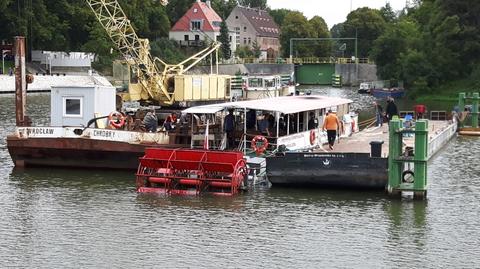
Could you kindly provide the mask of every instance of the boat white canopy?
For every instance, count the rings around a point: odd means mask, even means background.
[[[309,95],[307,96],[291,96],[268,98],[253,100],[233,102],[229,102],[216,104],[197,106],[186,109],[181,112],[191,114],[215,113],[227,109],[251,109],[267,111],[274,111],[285,114],[290,114],[313,110],[333,108],[342,105],[352,103],[353,100],[335,97],[329,97],[317,95]]]

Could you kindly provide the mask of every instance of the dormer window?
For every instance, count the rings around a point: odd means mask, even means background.
[[[191,20],[191,30],[201,30],[201,21],[197,20],[193,20],[192,22]]]

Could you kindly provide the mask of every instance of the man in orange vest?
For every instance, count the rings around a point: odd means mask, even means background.
[[[327,130],[327,134],[329,147],[333,151],[333,147],[340,124],[339,120],[335,113],[332,112],[332,110],[328,110],[328,114],[325,118],[322,130]]]

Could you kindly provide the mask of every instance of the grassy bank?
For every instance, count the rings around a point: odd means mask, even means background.
[[[480,82],[470,79],[465,79],[463,80],[459,80],[446,83],[428,93],[422,94],[418,94],[415,98],[416,101],[420,103],[440,101],[439,102],[458,102],[458,94],[462,92],[480,92]]]

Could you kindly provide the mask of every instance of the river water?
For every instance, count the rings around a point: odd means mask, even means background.
[[[95,170],[70,170],[46,168],[15,170],[6,149],[5,136],[14,130],[14,97],[0,95],[0,240],[0,267],[49,268],[293,268],[480,268],[480,165],[480,138],[457,137],[430,161],[428,199],[424,201],[402,200],[391,200],[382,192],[362,192],[319,190],[297,190],[277,188],[259,188],[233,198],[204,197],[171,197],[136,194],[133,173]],[[49,95],[42,95],[29,95],[28,110],[35,124],[48,124]],[[372,100],[345,90],[323,89],[319,92],[337,96],[350,97],[360,103],[360,107],[369,107]]]

